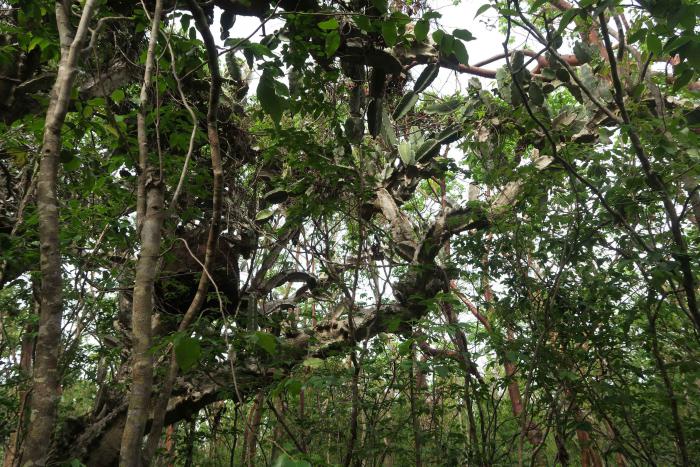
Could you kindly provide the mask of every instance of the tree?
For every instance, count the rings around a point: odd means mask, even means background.
[[[280,1],[86,2],[5,1],[0,10],[0,133],[0,281],[2,381],[4,465],[154,465],[158,463],[280,465],[604,465],[689,465],[700,454],[698,262],[698,64],[697,6],[690,2],[494,1],[477,8],[475,20],[451,31],[441,26],[441,13],[430,3]],[[503,33],[493,57],[473,63],[482,19]],[[242,38],[235,18],[257,17],[260,27]],[[452,94],[440,92],[437,83],[449,74],[465,84]]]

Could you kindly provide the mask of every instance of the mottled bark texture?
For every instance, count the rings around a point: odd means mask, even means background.
[[[178,332],[184,332],[200,310],[206,299],[209,286],[209,272],[213,263],[217,239],[219,234],[221,217],[223,185],[223,174],[217,121],[219,101],[221,92],[221,76],[218,64],[218,54],[215,42],[208,25],[205,14],[195,1],[189,1],[188,5],[195,19],[196,26],[203,38],[207,52],[207,59],[211,77],[207,117],[207,125],[213,177],[212,218],[207,240],[203,271],[200,277],[196,294],[181,321],[178,328]],[[153,422],[144,451],[144,459],[149,462],[153,457],[157,449],[161,437],[167,405],[178,371],[178,365],[173,351],[168,368],[155,406]]]
[[[120,467],[134,467],[141,464],[141,447],[149,411],[153,379],[153,365],[151,351],[151,318],[153,306],[153,291],[158,265],[161,241],[161,231],[163,223],[163,199],[162,172],[149,166],[149,149],[146,122],[149,109],[149,96],[155,64],[155,52],[162,10],[162,0],[157,0],[153,13],[143,81],[140,94],[140,105],[137,117],[137,129],[140,172],[137,195],[137,226],[140,230],[141,250],[136,267],[132,308],[132,382],[130,390],[127,415],[120,450]]]
[[[62,307],[62,287],[61,260],[59,244],[59,218],[57,192],[57,185],[62,129],[68,109],[73,84],[75,79],[77,62],[88,31],[88,24],[94,12],[96,0],[86,0],[75,36],[70,23],[71,13],[65,8],[66,2],[56,2],[56,19],[60,38],[61,54],[58,73],[51,92],[45,122],[37,187],[37,206],[39,223],[41,286],[39,323],[35,354],[30,422],[22,463],[28,466],[46,464],[56,420],[57,405],[60,397],[58,359],[61,333]]]

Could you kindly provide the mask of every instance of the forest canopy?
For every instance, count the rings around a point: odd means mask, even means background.
[[[152,465],[255,466],[550,465],[572,466],[695,465],[700,457],[700,236],[700,5],[691,0],[490,0],[444,4],[436,0],[114,0],[0,0],[0,444],[5,467],[54,465],[138,467]]]

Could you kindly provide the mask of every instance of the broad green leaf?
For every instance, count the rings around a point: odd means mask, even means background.
[[[372,137],[376,137],[380,133],[382,125],[383,109],[382,103],[382,99],[374,99],[368,104],[367,115],[367,124],[369,132]]]
[[[181,335],[174,340],[174,348],[176,360],[181,370],[186,371],[195,366],[199,361],[201,357],[201,348],[199,340],[189,336]]]
[[[412,91],[410,91],[402,97],[402,98],[395,109],[392,116],[394,120],[398,120],[407,114],[415,105],[418,100],[418,94]]]
[[[386,0],[372,0],[372,3],[382,15],[383,14],[388,11],[388,1]]]
[[[269,218],[273,215],[273,211],[272,211],[268,209],[266,209],[259,211],[256,215],[255,220],[258,221],[263,221]]]
[[[275,354],[277,347],[277,340],[275,336],[271,334],[260,331],[255,332],[253,340],[256,345],[265,350],[268,354],[273,355]]]
[[[429,114],[448,114],[453,112],[460,107],[462,103],[460,99],[453,98],[447,100],[426,106],[423,110]]]
[[[439,133],[434,139],[440,144],[449,144],[458,140],[461,136],[461,132],[462,130],[461,125],[456,125],[449,127]]]
[[[454,45],[456,41],[452,35],[448,34],[443,34],[439,44],[440,44],[440,53],[444,56],[448,56],[452,54],[454,49]]]
[[[325,51],[327,56],[330,57],[335,54],[335,53],[339,47],[341,42],[341,38],[339,32],[336,30],[334,30],[329,32],[326,36],[325,43]]]
[[[404,165],[408,166],[410,165],[414,165],[415,161],[415,156],[410,144],[409,142],[403,141],[398,144],[398,150],[400,158]]]
[[[117,89],[111,93],[110,98],[117,104],[121,103],[124,100],[125,96],[125,92],[121,89]]]
[[[318,23],[318,27],[323,30],[329,31],[331,30],[338,29],[339,25],[338,21],[334,18],[329,19]]]
[[[410,352],[412,348],[415,341],[413,338],[409,338],[398,345],[398,350],[399,354],[404,355],[408,355]]]
[[[675,77],[675,80],[673,84],[673,88],[674,92],[678,91],[689,83],[693,79],[694,73],[691,69],[685,69],[679,76]]]
[[[417,161],[421,162],[427,159],[434,157],[438,153],[440,145],[436,140],[431,138],[427,140],[420,146],[416,152],[415,157]]]
[[[367,16],[363,15],[357,15],[353,17],[353,19],[354,23],[362,30],[366,32],[372,31],[373,29],[372,24],[370,20]]]
[[[471,32],[465,29],[455,29],[452,34],[454,37],[468,42],[474,40],[475,38],[471,33]]]
[[[303,385],[302,382],[294,378],[289,378],[284,384],[285,388],[290,395],[296,396],[300,394]]]
[[[585,44],[581,42],[576,42],[573,49],[575,56],[579,63],[579,64],[583,64],[587,63],[591,60],[592,56],[591,52],[590,47]]]
[[[413,91],[416,93],[419,93],[425,90],[434,80],[438,75],[441,67],[437,64],[428,64],[416,80]]]
[[[544,95],[542,89],[538,83],[532,82],[529,87],[529,94],[530,102],[536,106],[541,106],[544,102]]]
[[[414,33],[416,41],[421,42],[426,41],[430,26],[429,25],[429,21],[425,19],[420,19],[422,20],[417,21],[414,27]]]
[[[387,46],[392,47],[397,44],[398,35],[396,25],[394,21],[384,21],[381,27],[382,35]]]
[[[652,34],[648,34],[646,40],[647,50],[651,53],[656,57],[660,57],[662,49],[662,44],[660,39],[656,35]]]
[[[324,363],[324,360],[315,357],[312,357],[305,359],[302,364],[307,367],[312,368],[317,368],[321,367]]]
[[[469,56],[465,46],[460,40],[455,40],[453,46],[453,52],[455,56],[460,63],[464,65],[468,65]]]
[[[256,94],[259,101],[264,112],[270,115],[270,116],[276,124],[279,124],[282,116],[285,104],[284,99],[277,94],[276,90],[275,81],[270,70],[266,68],[259,81]]]
[[[483,4],[485,5],[481,5],[477,10],[475,16],[475,18],[482,14],[490,8],[493,7],[489,4]]]

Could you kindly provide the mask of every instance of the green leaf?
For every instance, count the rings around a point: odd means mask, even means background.
[[[475,16],[475,18],[479,16],[489,9],[492,6],[489,4],[483,4],[485,5],[481,5],[477,10]]]
[[[414,27],[414,33],[416,41],[421,42],[426,41],[428,33],[430,28],[429,21],[425,19],[420,19],[422,20],[417,21]]]
[[[562,15],[558,29],[558,32],[561,33],[578,14],[580,9],[576,8],[571,8]]]
[[[555,75],[557,79],[563,82],[567,82],[570,80],[570,76],[569,72],[565,69],[564,68],[560,68],[556,70]]]
[[[367,124],[369,132],[372,137],[376,137],[380,132],[383,124],[382,120],[383,116],[383,112],[382,99],[374,99],[368,104],[367,115]]]
[[[439,133],[434,139],[440,144],[449,144],[454,142],[458,140],[461,136],[461,125],[456,125],[449,127]]]
[[[362,30],[366,32],[369,32],[373,30],[372,24],[370,20],[367,16],[363,15],[357,15],[353,17],[353,20],[358,27]]]
[[[268,354],[273,355],[275,354],[277,347],[277,341],[274,335],[260,331],[256,331],[252,340],[255,344],[267,352]]]
[[[388,146],[394,146],[397,144],[397,140],[395,130],[387,111],[385,106],[382,105],[381,126],[380,134],[383,140]]]
[[[195,366],[199,361],[201,357],[201,348],[199,340],[189,336],[183,335],[179,335],[174,342],[174,348],[176,360],[180,368],[183,372],[188,370]]]
[[[647,29],[643,28],[638,29],[628,36],[627,41],[629,44],[633,44],[641,40],[645,39],[647,33]]]
[[[591,52],[590,47],[586,45],[581,42],[576,42],[573,49],[575,56],[579,63],[579,64],[583,64],[587,63],[591,60],[592,56]]]
[[[117,104],[121,103],[124,100],[125,96],[125,92],[121,89],[117,89],[111,93],[110,98]]]
[[[448,56],[452,54],[454,49],[454,45],[456,41],[452,35],[448,34],[443,34],[440,43],[440,53],[444,56]]]
[[[465,29],[455,29],[452,34],[453,36],[457,38],[468,42],[474,40],[475,38],[471,33],[471,32]]]
[[[461,64],[466,65],[468,64],[469,57],[465,45],[461,41],[457,40],[458,41],[454,41],[453,50],[454,55]]]
[[[329,19],[321,22],[317,25],[320,29],[328,31],[333,30],[337,30],[339,26],[338,22],[335,18],[331,18]]]
[[[336,52],[339,47],[341,42],[341,38],[339,32],[336,30],[334,30],[329,32],[326,36],[325,43],[325,51],[327,56],[330,57]]]
[[[436,140],[431,138],[425,141],[419,148],[416,152],[415,157],[418,162],[428,159],[437,155],[439,149],[439,144]]]
[[[302,387],[302,382],[297,379],[291,378],[286,381],[284,385],[285,388],[290,395],[296,396],[300,394]]]
[[[661,55],[662,47],[662,43],[660,39],[655,35],[649,34],[646,39],[647,50],[651,53],[656,57],[658,57]]]
[[[427,106],[423,109],[426,113],[431,114],[448,114],[453,112],[460,107],[462,103],[460,99],[453,98]]]
[[[434,80],[438,76],[440,68],[439,64],[428,64],[416,80],[413,90],[415,93],[419,93],[426,89]]]
[[[257,221],[261,221],[265,220],[269,218],[273,215],[273,211],[272,211],[268,209],[266,209],[259,211],[256,215],[255,220]]]
[[[408,355],[410,352],[415,341],[412,337],[408,339],[399,344],[397,349],[400,355]]]
[[[372,0],[372,3],[377,9],[382,14],[386,13],[388,9],[388,1],[386,0]]]
[[[675,78],[673,85],[673,91],[677,91],[684,87],[693,79],[694,73],[692,69],[685,69],[680,75]]]
[[[269,69],[265,69],[259,81],[256,95],[264,112],[270,115],[275,124],[279,124],[284,110],[285,102],[283,98],[277,95],[276,90],[275,82]]]
[[[529,87],[529,96],[531,103],[537,106],[541,106],[544,102],[544,95],[542,89],[538,83],[532,82]]]
[[[415,105],[418,100],[418,94],[412,91],[411,91],[404,95],[396,107],[394,111],[392,116],[394,120],[398,120],[407,114]]]
[[[403,141],[398,144],[398,150],[400,158],[403,164],[407,166],[415,164],[415,156],[410,145],[407,141]]]
[[[305,359],[302,364],[306,367],[313,368],[317,368],[321,367],[324,363],[324,360],[315,357],[312,357]]]
[[[394,21],[384,21],[381,27],[382,35],[387,46],[392,47],[397,44],[398,35],[396,25]]]

